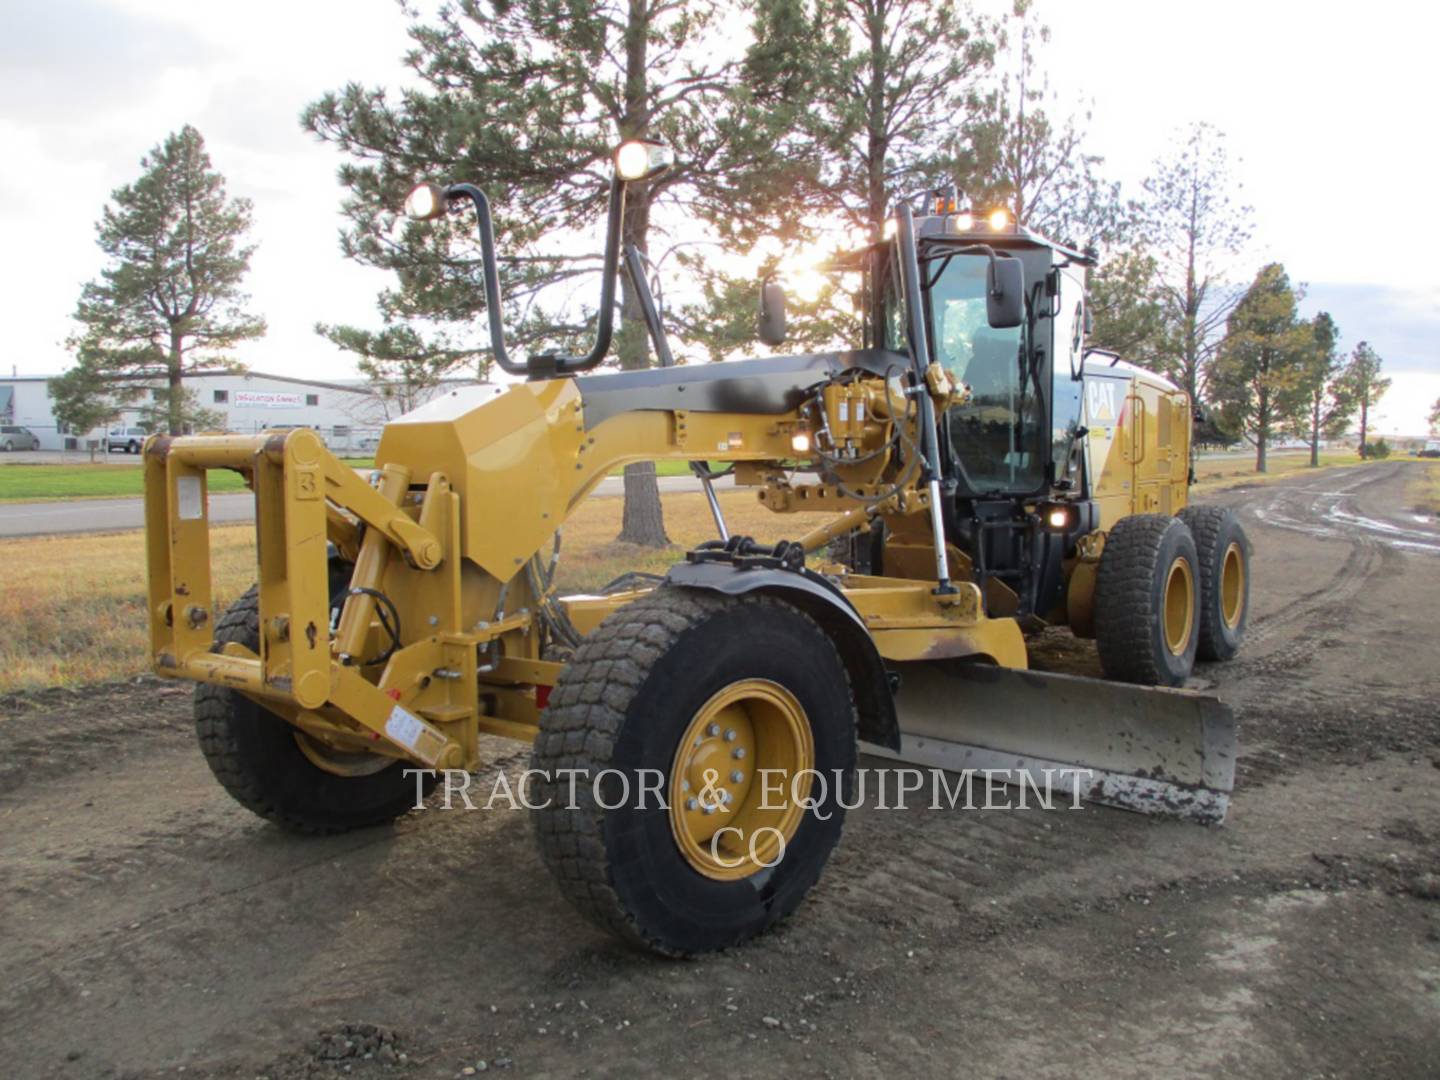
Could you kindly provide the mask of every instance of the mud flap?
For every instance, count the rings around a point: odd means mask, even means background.
[[[899,752],[863,743],[867,754],[953,771],[1002,770],[996,777],[1051,790],[1057,798],[1075,798],[1207,824],[1223,821],[1233,788],[1237,745],[1233,713],[1218,698],[1188,691],[1152,688],[1065,675],[1006,669],[988,665],[951,661],[898,665],[902,681],[896,704],[902,738]]]

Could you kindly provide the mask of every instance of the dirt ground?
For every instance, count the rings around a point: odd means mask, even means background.
[[[0,1075],[8,1077],[437,1077],[508,1068],[514,1075],[895,1076],[1440,1076],[1440,666],[1432,615],[1440,604],[1440,527],[1405,506],[1406,463],[1382,463],[1235,489],[1214,497],[1240,508],[1255,544],[1253,618],[1242,658],[1197,672],[1238,710],[1243,752],[1231,818],[1217,830],[1109,811],[856,811],[820,885],[791,921],[755,944],[697,962],[665,962],[629,951],[573,915],[544,872],[522,812],[415,812],[394,827],[320,841],[290,838],[233,805],[207,772],[190,733],[188,688],[150,683],[0,700]],[[1054,634],[1040,648],[1039,665],[1094,671],[1093,650]],[[521,769],[525,750],[496,741],[494,769]]]

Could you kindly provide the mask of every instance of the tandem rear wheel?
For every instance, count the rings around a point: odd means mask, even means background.
[[[754,937],[791,913],[817,880],[839,837],[856,761],[856,713],[844,666],[831,640],[812,619],[792,605],[756,594],[734,597],[664,586],[614,613],[583,642],[551,692],[533,751],[530,799],[541,854],[568,901],[595,923],[643,947],[668,955],[690,955],[721,949]]]
[[[1206,661],[1224,661],[1234,658],[1242,644],[1249,611],[1250,571],[1250,543],[1234,512],[1224,507],[1188,506],[1177,515],[1190,529],[1196,544],[1200,575],[1201,609],[1197,658]]]
[[[1201,628],[1201,578],[1195,541],[1183,520],[1166,514],[1139,514],[1120,519],[1107,533],[1096,580],[1094,631],[1100,659],[1107,678],[1144,685],[1178,687],[1190,676],[1196,658]]]

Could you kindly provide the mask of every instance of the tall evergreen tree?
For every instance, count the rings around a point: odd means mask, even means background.
[[[378,304],[387,326],[466,328],[485,307],[470,216],[423,224],[397,222],[395,213],[410,185],[425,177],[480,183],[494,203],[508,339],[521,353],[544,346],[574,350],[587,339],[595,312],[576,305],[599,266],[599,243],[583,240],[604,216],[612,148],[623,139],[655,137],[676,149],[677,167],[654,181],[630,188],[623,225],[624,240],[646,254],[664,236],[663,211],[725,223],[734,231],[761,214],[745,212],[788,176],[782,123],[747,83],[750,65],[771,76],[780,57],[765,57],[765,34],[785,33],[788,0],[757,2],[760,52],[746,56],[734,47],[733,27],[744,21],[735,5],[711,7],[670,0],[582,0],[559,6],[540,0],[459,0],[409,27],[413,47],[405,58],[417,85],[397,95],[353,84],[310,105],[301,119],[309,130],[350,157],[338,175],[347,192],[342,250],[357,261],[396,272],[396,286],[382,293]],[[652,464],[626,467],[623,540],[653,545],[667,543]],[[650,363],[648,340],[628,280],[622,280],[618,362],[628,369]],[[441,349],[418,348],[409,360],[440,374],[487,351],[488,342],[457,337]],[[384,350],[351,334],[373,356]]]
[[[1117,184],[1103,182],[1098,171],[1104,159],[1086,151],[1082,122],[1089,118],[1064,111],[1041,70],[1036,48],[1049,40],[1049,29],[1038,23],[1029,0],[1016,0],[1004,36],[1013,57],[1013,68],[1003,75],[999,86],[984,100],[980,118],[970,123],[975,157],[983,169],[975,193],[983,203],[1007,206],[1017,222],[1054,239],[1076,245],[1088,245],[1114,239],[1124,217]]]
[[[1144,182],[1144,249],[1157,260],[1161,291],[1178,351],[1166,371],[1189,392],[1193,400],[1199,400],[1201,378],[1218,345],[1229,314],[1246,290],[1226,286],[1224,279],[1226,264],[1244,245],[1251,235],[1250,207],[1238,204],[1238,185],[1231,173],[1222,133],[1205,122],[1192,127],[1183,145],[1175,155],[1157,162],[1154,174]]]
[[[1136,248],[1120,251],[1103,260],[1099,269],[1090,275],[1087,290],[1087,301],[1094,319],[1094,328],[1087,341],[1094,346],[1111,350],[1143,366],[1156,370],[1165,370],[1174,354],[1174,340],[1163,299],[1156,286],[1157,264],[1155,258]]]
[[[1256,472],[1267,472],[1267,448],[1273,436],[1288,426],[1305,406],[1304,375],[1313,334],[1297,320],[1297,294],[1281,264],[1273,263],[1262,268],[1227,320],[1227,334],[1208,372],[1212,398],[1220,407],[1223,426],[1248,438],[1256,448]]]
[[[897,200],[946,181],[966,190],[976,186],[983,171],[974,143],[984,81],[994,63],[998,27],[965,4],[935,0],[767,0],[759,6],[761,33],[751,59],[751,84],[763,91],[773,122],[785,130],[784,155],[792,170],[779,197],[796,201],[788,208],[772,199],[768,232],[728,238],[752,242],[764,234],[767,244],[755,270],[763,278],[779,271],[782,281],[795,285],[793,271],[799,258],[814,259],[818,246],[841,250],[880,238]],[[695,251],[683,262],[702,285],[704,299],[686,309],[689,326],[703,338],[713,360],[750,346],[755,336],[756,274],[738,274]],[[846,283],[809,275],[808,289],[792,289],[789,322],[789,347],[811,348],[858,340],[859,321]]]
[[[1357,405],[1343,376],[1343,365],[1338,352],[1339,330],[1329,313],[1321,312],[1309,323],[1310,341],[1306,350],[1305,367],[1302,377],[1302,388],[1306,406],[1297,428],[1309,442],[1311,467],[1319,466],[1319,446],[1322,438],[1337,436],[1348,423]]]
[[[1384,396],[1391,384],[1391,378],[1380,376],[1383,360],[1366,341],[1361,341],[1354,350],[1342,377],[1347,389],[1359,411],[1359,451],[1361,458],[1368,455],[1369,410]]]
[[[823,155],[819,205],[842,216],[845,225],[871,239],[879,239],[895,200],[947,178],[966,188],[978,169],[969,121],[979,106],[983,78],[994,64],[996,27],[965,4],[925,0],[830,0],[819,5],[822,45],[814,83],[816,97],[809,127]]]
[[[240,289],[255,245],[243,242],[251,222],[251,201],[227,196],[223,176],[214,170],[201,134],[188,124],[141,159],[142,176],[134,183],[115,190],[96,227],[98,244],[109,260],[99,278],[84,285],[74,317],[81,326],[68,342],[85,374],[76,382],[104,392],[115,409],[147,396],[150,426],[175,434],[213,420],[183,385],[184,375],[197,369],[236,366],[227,353],[236,344],[265,334],[265,320],[244,311],[249,298]]]

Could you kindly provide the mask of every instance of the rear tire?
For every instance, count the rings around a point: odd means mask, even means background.
[[[818,879],[842,829],[841,795],[849,800],[854,783],[857,719],[844,665],[829,638],[809,617],[787,603],[756,595],[733,597],[664,586],[612,614],[584,641],[552,690],[532,756],[531,798],[540,852],[568,901],[589,919],[635,945],[675,957],[722,949],[756,936],[788,915]],[[749,827],[749,836],[765,844],[763,822],[788,838],[767,856],[762,845],[756,853],[774,867],[759,867],[723,836],[720,849],[710,842],[718,824]],[[708,819],[690,798],[704,793],[687,779],[713,760],[723,790],[733,789],[727,808]],[[789,797],[783,774],[805,768],[816,770],[808,806]],[[634,797],[650,770],[650,792],[658,782],[663,799]],[[757,801],[767,769],[774,766],[767,794]],[[774,818],[757,817],[771,803],[783,810]],[[579,770],[571,799],[570,769]]]
[[[1192,672],[1199,638],[1199,580],[1196,546],[1187,526],[1178,518],[1162,514],[1141,514],[1124,518],[1108,531],[1098,570],[1095,594],[1095,633],[1101,664],[1108,678],[1144,685],[1180,686]]]
[[[1190,528],[1196,544],[1200,575],[1201,612],[1197,658],[1204,661],[1226,661],[1232,659],[1241,647],[1248,618],[1250,582],[1250,543],[1234,512],[1224,507],[1188,506],[1177,515]]]
[[[201,750],[214,775],[236,801],[259,816],[295,833],[321,835],[390,822],[413,808],[417,792],[415,775],[404,776],[405,762],[397,761],[367,773],[361,766],[354,775],[340,775],[320,767],[309,758],[296,737],[303,738],[288,722],[236,691],[202,683],[195,689],[194,716]],[[258,594],[253,587],[226,610],[216,624],[215,648],[234,641],[258,652]],[[353,767],[362,755],[345,755],[340,760]],[[422,794],[434,783],[429,777]]]

